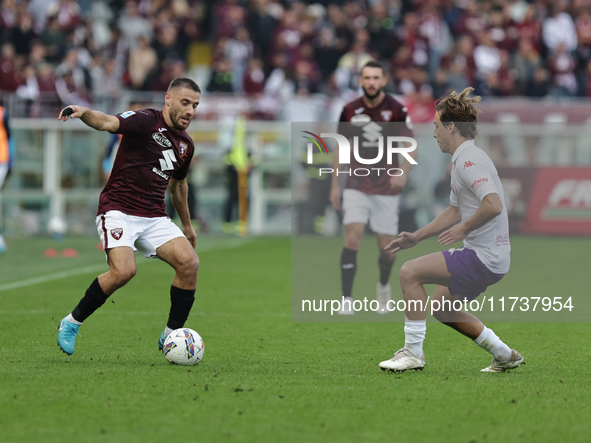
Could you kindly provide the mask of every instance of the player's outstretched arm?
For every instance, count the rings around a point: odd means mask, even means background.
[[[197,236],[191,222],[190,213],[188,207],[188,187],[186,179],[178,180],[171,178],[169,185],[171,200],[181,221],[183,233],[187,238],[194,249],[196,245]]]
[[[472,231],[486,224],[497,216],[501,214],[503,207],[503,205],[498,194],[494,193],[490,193],[484,197],[476,213],[462,224],[454,226],[439,235],[439,242],[443,245],[448,245],[464,239]]]
[[[69,105],[60,112],[58,119],[64,122],[71,118],[78,118],[91,128],[102,131],[116,132],[119,129],[120,123],[118,118],[114,116],[108,115],[100,111],[92,110],[83,106]]]
[[[461,221],[461,216],[457,207],[450,205],[437,217],[429,224],[413,233],[401,232],[398,238],[393,241],[384,248],[384,250],[393,254],[402,249],[407,249],[414,246],[421,241],[447,230]]]

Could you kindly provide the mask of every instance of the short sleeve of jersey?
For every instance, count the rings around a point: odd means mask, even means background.
[[[456,207],[457,209],[458,205],[457,196],[456,191],[455,193],[453,188],[450,192],[450,205]]]
[[[149,110],[131,111],[127,111],[115,116],[119,119],[120,124],[119,129],[115,132],[118,134],[142,133],[153,128],[157,121],[157,115],[153,110],[147,109]]]
[[[188,174],[191,162],[193,156],[194,150],[193,145],[191,151],[188,155],[189,155],[182,165],[172,176],[175,180],[182,180],[186,178]]]
[[[493,193],[500,194],[492,178],[484,166],[478,163],[473,163],[465,160],[464,165],[458,165],[458,175],[462,183],[467,189],[471,189],[474,194],[482,201],[486,195]]]

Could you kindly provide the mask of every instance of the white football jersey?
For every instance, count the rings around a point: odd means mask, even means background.
[[[473,140],[468,140],[460,145],[452,156],[451,191],[450,199],[451,205],[458,207],[463,222],[472,217],[479,207],[485,196],[492,193],[497,193],[503,205],[502,213],[481,227],[471,232],[464,240],[464,246],[474,250],[481,261],[493,272],[499,274],[504,274],[508,272],[510,265],[510,249],[508,215],[502,185],[494,164],[487,154],[475,145]]]

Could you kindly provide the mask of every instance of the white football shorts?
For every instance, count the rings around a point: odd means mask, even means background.
[[[104,214],[101,214],[96,217],[96,224],[98,233],[104,249],[107,249],[124,246],[131,247],[134,251],[139,250],[146,258],[156,257],[156,250],[162,245],[175,238],[184,237],[184,235],[179,227],[168,217],[157,217],[151,218],[134,216],[125,214],[119,211],[109,211]]]
[[[395,236],[398,234],[399,214],[399,195],[392,196],[378,195],[369,195],[357,190],[351,189],[345,189],[343,193],[343,224],[360,223],[367,224],[369,220],[370,227],[375,233]]]

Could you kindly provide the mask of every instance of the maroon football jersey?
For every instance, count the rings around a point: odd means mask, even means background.
[[[121,140],[110,177],[100,196],[98,214],[102,214],[111,210],[117,210],[129,215],[145,217],[155,217],[166,216],[164,198],[170,177],[181,181],[187,176],[194,150],[193,141],[185,131],[176,132],[168,126],[161,111],[150,109],[135,111],[128,111],[116,116],[121,123],[117,133],[122,134]]]
[[[413,135],[407,124],[407,108],[387,93],[384,99],[377,107],[369,108],[361,97],[345,105],[339,121],[350,124],[340,126],[339,133],[345,135],[351,140],[354,135],[359,138],[359,155],[365,159],[372,159],[378,157],[378,147],[363,147],[362,143],[365,131],[373,133],[381,133],[384,138],[384,154],[379,163],[368,165],[360,164],[353,154],[353,145],[351,141],[351,163],[349,167],[351,174],[346,181],[346,188],[360,191],[367,194],[388,195],[396,195],[400,191],[394,191],[390,184],[391,176],[387,174],[386,170],[399,167],[397,154],[392,158],[393,164],[387,164],[386,147],[386,136],[403,136],[412,137]],[[358,168],[370,171],[369,175],[363,177],[364,171],[360,171],[358,177],[353,173]],[[386,125],[386,129],[379,123],[399,122],[399,125]],[[385,168],[379,171],[371,168]]]

